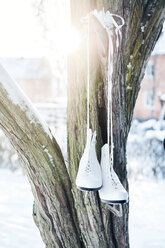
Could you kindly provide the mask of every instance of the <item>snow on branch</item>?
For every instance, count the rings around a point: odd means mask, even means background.
[[[15,81],[3,67],[4,66],[0,65],[0,94],[2,94],[2,89],[6,91],[6,96],[11,102],[11,104],[19,106],[20,109],[25,113],[27,118],[28,118],[30,124],[32,124],[36,125],[40,124],[45,134],[47,134],[52,140],[52,135],[46,123],[42,118],[37,110],[26,96]],[[5,98],[1,97],[0,101],[1,101],[3,105]],[[13,116],[16,113],[12,113]],[[10,110],[10,105],[9,108]]]

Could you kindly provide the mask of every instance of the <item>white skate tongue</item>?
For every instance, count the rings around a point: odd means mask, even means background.
[[[87,142],[90,146],[91,143],[92,137],[93,136],[92,131],[91,129],[87,128],[87,137],[86,144]]]
[[[88,146],[89,151],[91,146],[91,145],[96,144],[96,131],[94,131],[93,133],[91,129],[87,129],[87,138],[86,142]]]

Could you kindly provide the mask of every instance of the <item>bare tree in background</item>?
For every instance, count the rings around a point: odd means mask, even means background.
[[[75,178],[77,173],[79,161],[83,151],[85,142],[86,124],[86,50],[84,42],[80,49],[69,57],[68,62],[68,114],[67,118],[68,136],[68,151],[69,169],[68,173],[60,148],[45,123],[42,122],[28,101],[9,77],[7,73],[0,69],[0,126],[11,142],[24,164],[31,186],[35,201],[33,211],[34,220],[40,231],[43,240],[47,248],[77,248],[82,247],[97,248],[116,247],[120,248],[129,247],[128,228],[128,205],[123,206],[123,216],[120,218],[113,215],[106,204],[100,202],[97,191],[86,194],[77,190],[75,186]],[[121,15],[125,20],[125,25],[122,30],[123,39],[119,49],[115,54],[113,78],[113,123],[115,150],[115,169],[125,187],[128,187],[126,169],[126,143],[136,99],[144,73],[145,66],[162,28],[164,17],[164,0],[147,0],[143,1],[133,0],[117,1],[93,0],[71,0],[71,14],[72,24],[81,31],[82,27],[80,19],[94,9],[100,10],[103,8],[113,13]],[[94,18],[92,22],[91,56],[91,68],[90,72],[91,78],[90,111],[91,120],[90,124],[93,129],[97,130],[98,143],[97,141],[98,158],[100,155],[100,148],[106,141],[106,80],[105,69],[107,65],[108,39],[106,32]]]

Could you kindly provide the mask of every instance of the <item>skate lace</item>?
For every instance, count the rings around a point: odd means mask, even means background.
[[[119,190],[120,189],[120,185],[117,178],[116,178],[114,174],[113,176],[113,171],[112,167],[113,169],[112,165],[113,161],[112,163],[113,160],[111,156],[110,165],[109,171],[107,167],[107,178],[111,179],[112,184],[114,188],[114,189]]]
[[[110,179],[112,183],[112,187],[113,185],[114,189],[119,190],[120,189],[120,185],[119,184],[114,178],[111,172],[111,169],[108,170],[107,168],[106,176],[108,180]]]
[[[111,177],[111,170],[112,162],[112,158],[110,158],[110,167],[108,166],[105,167],[105,174],[107,179],[110,179]]]
[[[118,184],[114,179],[111,173],[112,185],[113,185],[115,189],[119,189],[119,185]]]
[[[91,173],[91,169],[90,162],[89,159],[85,168],[85,172],[88,174]]]
[[[112,183],[115,189],[120,190],[122,190],[122,185],[118,177],[116,176],[118,175],[114,175],[113,177],[113,173],[111,173]]]

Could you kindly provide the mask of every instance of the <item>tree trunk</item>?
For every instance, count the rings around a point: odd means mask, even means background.
[[[127,175],[126,170],[126,143],[132,117],[133,110],[137,96],[147,60],[153,48],[162,27],[163,19],[163,1],[107,1],[103,0],[89,1],[71,0],[71,18],[72,24],[82,33],[82,26],[80,19],[85,16],[91,11],[95,9],[100,10],[104,9],[116,14],[120,15],[124,18],[125,22],[122,32],[123,36],[122,43],[118,51],[115,51],[113,78],[113,131],[115,147],[114,153],[115,159],[115,169],[123,185],[128,189]],[[123,214],[122,218],[114,216],[109,210],[107,205],[101,203],[97,192],[83,193],[76,189],[75,184],[75,178],[77,173],[79,161],[81,157],[85,144],[86,130],[86,96],[87,60],[86,45],[85,40],[80,49],[69,57],[68,62],[69,81],[68,90],[68,153],[70,168],[70,173],[74,195],[74,199],[79,221],[82,238],[85,243],[85,247],[129,247],[128,228],[128,205],[123,205]],[[105,31],[94,18],[90,22],[90,122],[90,126],[93,130],[97,130],[97,144],[98,158],[100,158],[100,149],[103,144],[107,143],[107,136],[106,132],[107,128],[106,118],[107,114],[106,104],[107,100],[107,75],[106,70],[107,66],[108,44],[108,38]]]
[[[128,234],[128,206],[123,206],[123,218],[116,217],[110,212],[108,206],[100,202],[97,192],[84,193],[77,190],[75,186],[75,179],[80,159],[84,148],[86,133],[86,75],[87,71],[86,64],[86,49],[84,40],[79,50],[68,59],[68,75],[69,79],[68,92],[68,148],[69,170],[68,174],[61,151],[50,131],[30,103],[4,69],[0,67],[0,126],[8,137],[24,164],[35,200],[33,211],[34,220],[38,227],[46,247],[51,248],[81,248],[85,247],[94,248],[118,247],[122,248],[129,247]],[[113,124],[115,148],[115,169],[124,186],[128,188],[126,172],[126,160],[125,153],[127,137],[132,117],[133,110],[147,60],[153,48],[162,26],[163,20],[163,0],[151,1],[128,1],[78,0],[71,0],[71,10],[72,22],[81,32],[82,26],[79,19],[95,8],[99,10],[103,8],[124,17],[126,23],[123,29],[123,39],[118,52],[115,53],[113,80]],[[91,78],[90,95],[90,125],[93,130],[97,130],[97,148],[98,158],[100,158],[100,148],[107,141],[106,126],[107,77],[105,72],[107,65],[108,40],[106,33],[94,17],[91,22],[90,47],[90,74]]]

